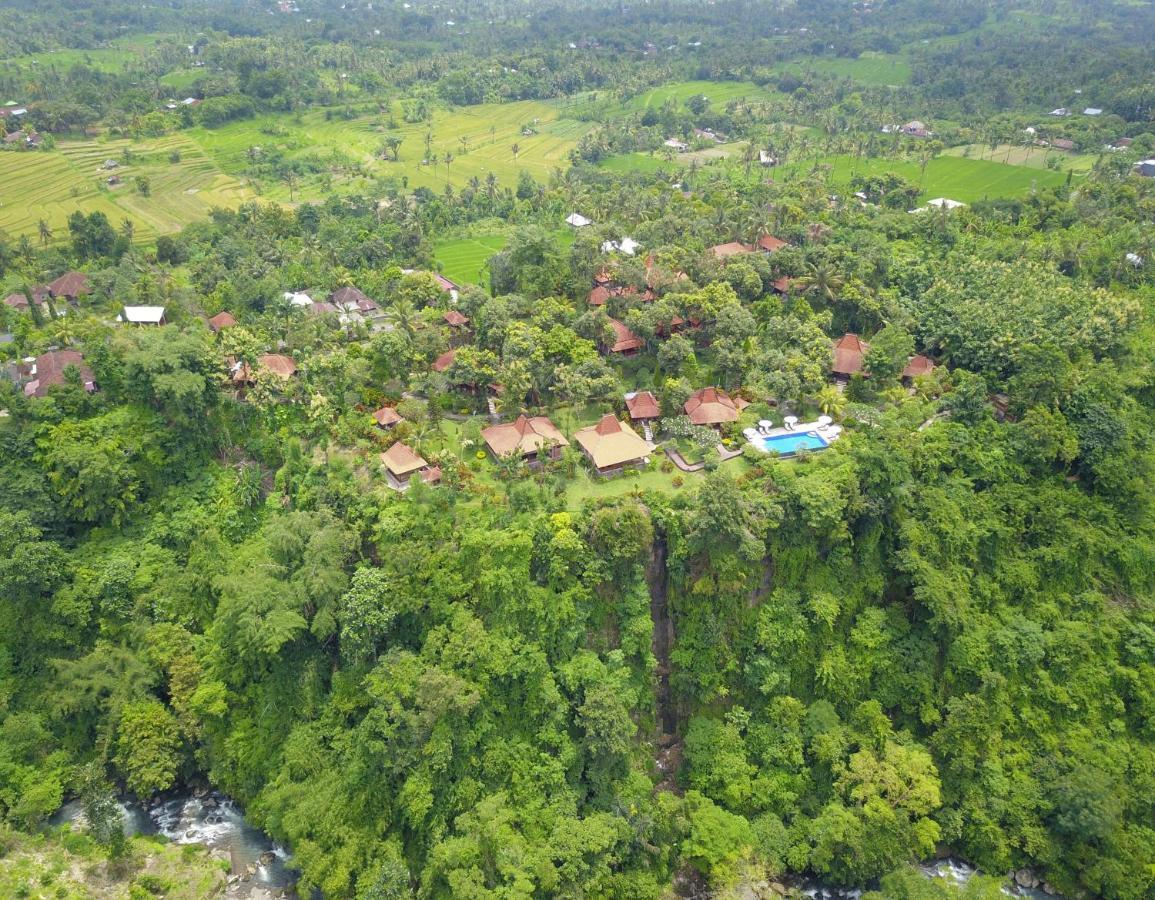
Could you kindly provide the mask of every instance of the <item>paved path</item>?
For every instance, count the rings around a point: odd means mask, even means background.
[[[701,462],[694,464],[687,463],[680,453],[674,448],[668,447],[664,449],[668,457],[674,464],[678,468],[684,472],[694,472],[699,471],[705,468],[705,464]]]

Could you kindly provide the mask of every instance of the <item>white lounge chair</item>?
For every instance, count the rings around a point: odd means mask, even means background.
[[[796,416],[790,415],[784,417],[784,427],[789,431],[793,431],[798,419]]]

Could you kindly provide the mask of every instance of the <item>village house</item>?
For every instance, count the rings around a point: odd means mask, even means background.
[[[909,384],[916,378],[930,374],[934,370],[935,366],[932,360],[924,355],[920,354],[911,357],[901,374],[901,378],[904,383]]]
[[[710,251],[716,259],[722,259],[759,252],[770,254],[790,245],[788,242],[771,235],[761,235],[752,245],[739,241],[732,241],[710,247]]]
[[[685,142],[675,138],[669,138],[663,142],[663,146],[670,148],[679,153],[686,152],[689,148]]]
[[[383,429],[387,430],[406,420],[392,407],[384,406],[373,412],[372,416],[377,426]]]
[[[924,123],[918,120],[913,120],[899,127],[900,132],[906,136],[918,138],[929,138],[934,133],[930,131]]]
[[[74,303],[82,296],[92,293],[88,277],[82,273],[74,271],[70,271],[55,279],[46,286],[47,293],[54,299],[62,298]]]
[[[431,369],[435,372],[442,373],[448,370],[455,360],[456,353],[455,349],[450,349],[438,356],[431,365]]]
[[[327,301],[336,309],[346,314],[361,318],[376,318],[382,314],[376,302],[354,286],[342,286],[329,294]]]
[[[866,353],[869,348],[869,344],[861,340],[857,334],[847,333],[833,343],[833,351],[832,373],[836,381],[847,381],[853,374],[861,372],[864,366]]]
[[[227,328],[236,326],[237,323],[234,317],[227,311],[223,311],[207,319],[208,328],[215,334]]]
[[[632,421],[645,423],[655,420],[660,417],[660,406],[652,391],[644,390],[625,395],[626,406]]]
[[[404,443],[398,441],[380,456],[386,471],[387,480],[390,487],[398,491],[407,490],[412,477],[418,474],[427,483],[437,483],[442,476],[439,467],[429,465],[424,459]]]
[[[644,341],[635,334],[623,323],[610,317],[608,320],[614,331],[615,341],[608,349],[612,353],[624,355],[633,355],[644,346]]]
[[[621,472],[626,468],[640,466],[647,462],[654,446],[642,438],[630,427],[611,414],[606,414],[598,423],[578,430],[573,436],[599,474],[604,476]]]
[[[1133,170],[1138,175],[1146,177],[1155,177],[1155,158],[1138,162],[1134,165]]]
[[[593,221],[575,211],[565,218],[565,223],[574,228],[583,228],[592,224]]]
[[[543,454],[552,459],[559,459],[562,447],[568,446],[568,441],[547,416],[528,417],[521,414],[514,422],[491,426],[483,430],[481,434],[493,456],[499,459],[514,456],[520,457],[531,463],[539,460]]]
[[[1068,152],[1074,151],[1076,145],[1073,140],[1061,138],[1055,138],[1050,143],[1053,148],[1061,151]]]
[[[81,353],[74,350],[57,350],[45,353],[33,359],[26,372],[26,376],[29,380],[24,384],[24,395],[32,397],[44,397],[52,386],[66,383],[66,369],[74,366],[79,373],[81,383],[85,391],[91,393],[96,390],[93,373],[85,362]]]
[[[129,324],[142,325],[162,326],[166,324],[165,313],[165,306],[124,306],[122,315],[118,316],[118,320]]]
[[[694,425],[718,428],[724,423],[738,421],[740,410],[738,404],[722,389],[714,387],[705,387],[694,392],[684,404],[684,411]]]
[[[281,354],[266,353],[261,355],[257,358],[256,369],[268,371],[286,381],[296,375],[297,365],[292,357]],[[254,373],[247,363],[237,362],[231,366],[231,376],[234,383],[240,385],[253,383],[255,379]]]

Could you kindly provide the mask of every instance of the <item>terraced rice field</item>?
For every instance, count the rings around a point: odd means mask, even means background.
[[[134,223],[136,240],[148,242],[160,234],[176,232],[190,222],[204,218],[214,206],[233,207],[255,195],[236,179],[222,173],[209,156],[183,135],[175,135],[151,141],[107,140],[60,142],[52,152],[0,152],[0,182],[6,186],[0,199],[0,228],[14,235],[38,233],[38,221],[45,219],[58,239],[66,234],[68,216],[77,210],[87,213],[102,211],[116,227],[126,218]],[[125,147],[131,147],[135,155],[133,162],[114,170],[123,183],[114,187],[105,184],[110,172],[100,168],[106,159],[120,159]],[[134,185],[137,175],[148,177],[151,187],[150,197],[143,196]],[[179,163],[168,161],[173,150],[181,154]]]
[[[776,179],[804,176],[810,172],[815,164],[833,166],[833,181],[838,184],[848,184],[853,174],[882,174],[893,172],[915,184],[923,183],[922,198],[946,197],[968,203],[982,200],[1025,196],[1033,190],[1060,186],[1066,182],[1067,173],[1026,166],[1007,165],[1000,162],[941,155],[927,164],[925,179],[921,176],[919,163],[912,160],[862,159],[855,162],[852,157],[844,155],[799,162],[774,170]]]
[[[448,183],[458,187],[477,177],[482,183],[491,172],[502,185],[515,185],[520,170],[527,170],[539,181],[547,180],[555,168],[569,166],[568,154],[591,125],[560,117],[558,107],[544,103],[527,101],[507,104],[488,104],[433,112],[431,123],[402,123],[400,108],[393,110],[399,127],[387,129],[388,115],[368,115],[349,120],[309,112],[301,117],[269,116],[212,129],[196,129],[187,133],[224,171],[239,175],[247,168],[249,147],[276,148],[292,159],[338,151],[376,176],[406,177],[410,187],[425,186],[438,191]],[[391,135],[401,138],[398,161],[379,158],[384,137]],[[269,185],[268,196],[288,200],[288,186]],[[432,132],[429,155],[438,159],[436,167],[424,162],[426,132]],[[310,196],[315,186],[307,179],[300,186],[301,196]],[[528,136],[520,132],[528,127],[537,133]],[[447,153],[453,157],[448,168],[444,162]],[[511,147],[518,145],[516,159]]]
[[[818,57],[789,62],[781,67],[781,71],[797,73],[813,72],[849,78],[862,84],[877,85],[902,85],[908,83],[911,77],[911,66],[907,57],[897,54],[886,54],[867,51],[856,58]]]

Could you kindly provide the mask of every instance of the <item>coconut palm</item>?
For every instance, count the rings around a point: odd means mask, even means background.
[[[52,240],[52,232],[48,222],[44,219],[40,219],[38,222],[38,227],[39,237],[42,245],[45,246]]]
[[[807,266],[807,272],[797,280],[804,293],[809,294],[824,302],[830,303],[835,301],[846,281],[838,274],[825,261],[815,264],[810,262]]]
[[[834,418],[839,418],[845,410],[847,400],[843,393],[833,385],[826,385],[816,395],[815,400],[821,412]]]

